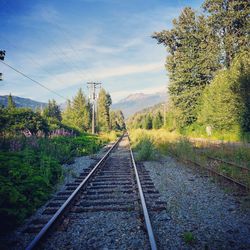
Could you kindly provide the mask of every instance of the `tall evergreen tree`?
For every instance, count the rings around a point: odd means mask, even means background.
[[[110,114],[110,126],[112,130],[121,130],[125,129],[124,115],[123,114],[121,110],[117,110],[115,111],[111,111]]]
[[[80,88],[77,94],[74,98],[72,104],[73,116],[73,120],[74,126],[80,130],[81,131],[85,131],[89,130],[90,126],[90,107],[88,102],[87,101],[81,88]]]
[[[72,107],[71,102],[70,100],[67,100],[66,105],[66,107],[62,114],[62,123],[70,127],[74,127],[74,122],[73,111]]]
[[[152,129],[153,125],[152,122],[152,118],[150,114],[149,114],[145,116],[144,124],[144,128],[147,129]]]
[[[112,103],[111,97],[109,93],[108,93],[102,88],[99,93],[98,101],[97,106],[97,111],[98,129],[100,131],[106,131],[110,130],[110,106]]]
[[[158,43],[162,43],[166,46],[169,53],[167,57],[166,67],[169,73],[170,84],[168,89],[171,100],[175,109],[176,118],[178,121],[180,127],[193,123],[197,118],[197,109],[201,95],[206,85],[209,83],[213,76],[215,71],[219,68],[218,45],[217,38],[213,33],[204,16],[197,16],[191,8],[185,8],[182,12],[178,19],[173,19],[173,29],[153,34],[153,38],[157,39]]]
[[[152,121],[153,127],[154,129],[158,129],[162,127],[163,125],[163,118],[160,112],[158,111],[154,117],[153,118],[153,123]]]
[[[62,120],[61,112],[59,107],[54,99],[50,100],[49,101],[47,107],[44,109],[43,114],[45,117],[53,119],[54,121],[61,122]]]
[[[235,55],[242,49],[249,48],[250,44],[249,34],[250,34],[249,18],[250,10],[250,4],[248,0],[205,0],[203,7],[208,15],[209,24],[220,41],[221,57],[223,64],[227,67],[229,67]]]
[[[10,109],[14,109],[16,107],[15,103],[11,94],[9,94],[8,99],[7,108]]]

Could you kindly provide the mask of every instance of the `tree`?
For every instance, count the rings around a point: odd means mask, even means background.
[[[73,117],[73,123],[75,127],[81,131],[88,131],[90,128],[90,106],[85,97],[83,92],[81,88],[80,88],[77,94],[73,99],[72,103]]]
[[[48,125],[45,119],[39,114],[34,112],[30,109],[24,108],[17,108],[15,109],[1,109],[0,112],[0,131],[3,133],[9,132],[14,134],[23,132],[27,129],[31,134],[35,134],[39,131],[41,131],[46,134],[48,131]]]
[[[144,128],[147,129],[152,129],[152,118],[150,114],[149,114],[145,116],[144,124]]]
[[[59,107],[54,99],[50,100],[49,99],[48,106],[44,109],[43,114],[45,117],[60,123],[62,120],[61,112]]]
[[[115,111],[111,111],[110,114],[110,126],[112,130],[124,130],[126,126],[125,127],[124,116],[121,110],[117,110]]]
[[[7,107],[8,109],[12,109],[16,108],[16,107],[15,103],[11,94],[9,94],[8,99]]]
[[[67,100],[66,105],[66,107],[62,114],[62,123],[70,127],[74,127],[73,111],[72,107],[71,102],[70,100]]]
[[[162,127],[163,125],[163,118],[160,112],[158,111],[154,117],[153,118],[153,123],[152,121],[153,127],[154,129],[158,129]]]
[[[182,12],[178,19],[173,19],[173,28],[170,30],[154,33],[153,38],[157,39],[158,43],[162,43],[166,46],[169,53],[167,57],[166,67],[169,73],[169,79],[170,81],[168,91],[175,110],[178,115],[176,118],[179,123],[179,127],[183,127],[196,121],[197,117],[197,108],[199,104],[200,97],[205,87],[213,77],[214,73],[219,67],[218,45],[217,38],[213,33],[204,16],[197,16],[191,8],[185,8]]]
[[[84,132],[88,131],[90,128],[91,118],[91,114],[90,105],[85,96],[84,93],[81,88],[80,88],[75,96],[72,101],[68,100],[67,99],[66,108],[63,112],[62,116],[63,118],[62,123],[65,125],[75,129],[79,131]]]
[[[249,50],[241,53],[233,60],[229,69],[220,70],[210,85],[206,89],[203,95],[201,109],[199,115],[199,122],[205,125],[209,125],[218,130],[227,130],[236,131],[241,133],[250,132],[250,67]]]
[[[99,93],[99,95],[97,105],[97,111],[98,129],[100,131],[109,131],[110,129],[110,107],[112,103],[111,97],[109,93],[108,93],[102,88]]]
[[[250,43],[249,36],[249,21],[250,5],[248,0],[205,0],[203,7],[208,16],[209,25],[219,39],[220,51],[222,61],[225,66],[229,67],[234,57],[239,51],[244,49],[249,48]]]

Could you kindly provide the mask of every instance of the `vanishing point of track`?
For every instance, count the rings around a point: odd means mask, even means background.
[[[66,191],[58,193],[53,200],[49,203],[44,211],[45,216],[51,215],[50,219],[43,225],[35,225],[40,231],[26,249],[33,249],[39,246],[44,242],[49,240],[49,235],[57,230],[58,225],[62,224],[69,212],[78,213],[88,213],[102,211],[138,211],[147,233],[148,243],[151,249],[157,249],[157,246],[150,219],[150,211],[160,211],[165,209],[165,205],[158,200],[159,196],[148,173],[141,164],[136,165],[132,151],[129,142],[129,137],[126,133],[113,145],[99,162],[94,166],[84,170],[74,182],[67,185]]]

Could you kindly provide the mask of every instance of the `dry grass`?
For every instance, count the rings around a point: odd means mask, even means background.
[[[99,135],[100,139],[106,143],[111,142],[112,142],[116,141],[118,137],[123,133],[121,132],[111,131],[109,132],[101,132]]]
[[[211,165],[211,159],[208,158],[208,156],[217,158],[231,162],[246,167],[250,167],[250,149],[247,145],[241,144],[243,145],[221,144],[213,144],[208,141],[204,144],[195,142],[191,142],[188,138],[182,137],[178,134],[169,132],[163,129],[157,130],[148,130],[138,129],[130,131],[130,135],[132,143],[132,147],[139,152],[141,149],[141,142],[145,141],[146,142],[151,141],[153,148],[159,152],[164,155],[170,155],[175,157],[181,160],[190,160],[198,163],[203,166]],[[244,183],[249,186],[250,182],[250,171],[244,173],[236,168],[226,164],[221,163],[217,163],[215,170],[219,172],[235,179]],[[145,147],[146,149],[150,149],[150,147]]]

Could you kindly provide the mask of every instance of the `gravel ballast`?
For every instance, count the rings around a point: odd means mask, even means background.
[[[153,225],[158,243],[160,249],[250,249],[250,212],[241,207],[238,199],[231,194],[225,192],[221,186],[214,182],[212,178],[201,174],[170,157],[165,157],[160,161],[144,162],[144,165],[149,172],[152,179],[162,198],[166,203],[166,211],[163,211],[159,214],[152,214]]]
[[[131,212],[109,212],[99,212],[85,213],[70,215],[69,220],[71,221],[69,226],[63,231],[57,231],[50,237],[42,247],[42,249],[56,250],[59,249],[100,249],[104,250],[117,249],[149,249],[147,237],[142,231],[141,227],[142,227],[141,223],[138,217],[138,213],[130,211]]]

